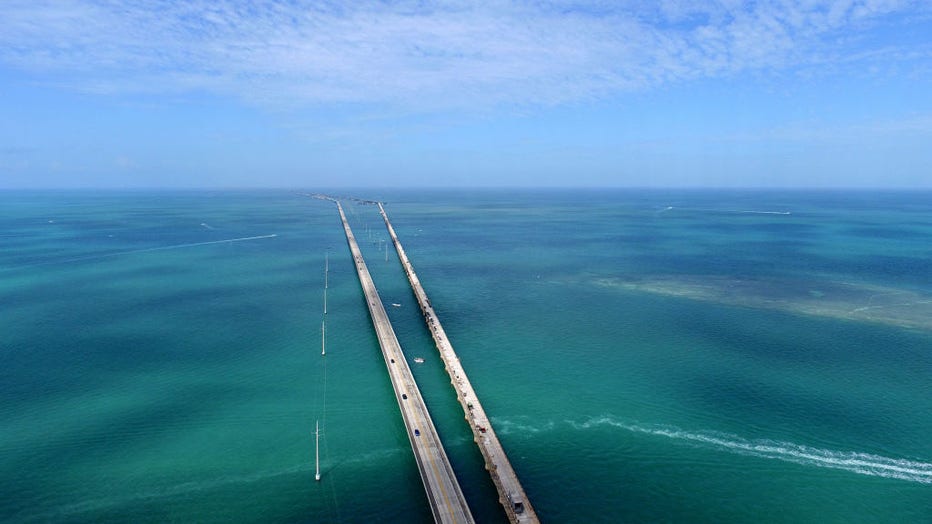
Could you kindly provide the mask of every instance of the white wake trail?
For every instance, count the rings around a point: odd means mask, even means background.
[[[638,433],[660,436],[707,446],[725,451],[819,467],[839,469],[864,475],[877,476],[927,484],[932,483],[932,463],[913,460],[892,458],[866,453],[823,449],[787,442],[768,440],[750,440],[734,435],[713,432],[695,431],[686,431],[676,427],[636,424],[617,421],[611,417],[600,417],[581,424],[572,422],[569,423],[579,429],[607,425]]]
[[[270,238],[277,237],[277,234],[264,235],[212,241],[165,246],[133,250],[101,255],[97,255],[86,257],[80,257],[77,259],[69,259],[69,261],[116,256],[139,253],[165,250],[178,249],[192,247],[215,244],[229,243]]]
[[[207,245],[240,242],[254,240],[273,238],[279,236],[276,234],[269,234],[256,236],[192,243],[170,245],[109,253],[76,257],[65,259],[41,262],[8,268],[0,268],[0,271],[5,271],[22,269],[46,265],[64,264],[99,259],[142,253],[187,248]]]

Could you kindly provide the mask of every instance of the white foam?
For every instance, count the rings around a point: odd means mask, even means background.
[[[819,467],[838,469],[860,474],[896,479],[927,484],[932,483],[932,463],[912,460],[894,458],[859,452],[822,449],[788,442],[769,440],[749,440],[735,435],[706,431],[686,431],[675,427],[629,423],[618,421],[606,415],[583,423],[568,422],[578,429],[607,425],[638,433],[660,436],[693,443],[725,451]]]
[[[493,417],[491,422],[497,434],[504,435],[508,435],[513,433],[523,435],[534,434],[553,430],[555,426],[554,422],[550,421],[535,425],[528,424],[496,417]]]

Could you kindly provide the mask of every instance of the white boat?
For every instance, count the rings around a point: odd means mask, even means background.
[[[416,357],[413,359],[415,363],[423,363],[424,361],[424,359],[420,357]]]
[[[392,303],[391,305],[394,307],[401,307],[401,304],[399,303]]]

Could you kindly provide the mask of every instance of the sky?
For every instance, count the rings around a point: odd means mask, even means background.
[[[289,187],[837,187],[932,188],[932,3],[925,0],[620,0],[356,1],[184,0],[1,0],[0,5],[0,188]]]

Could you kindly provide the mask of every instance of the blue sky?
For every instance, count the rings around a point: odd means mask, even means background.
[[[0,9],[0,187],[104,187],[571,186],[932,187],[932,2],[904,0],[642,1],[625,0],[442,2],[340,2],[187,0],[3,0]]]

